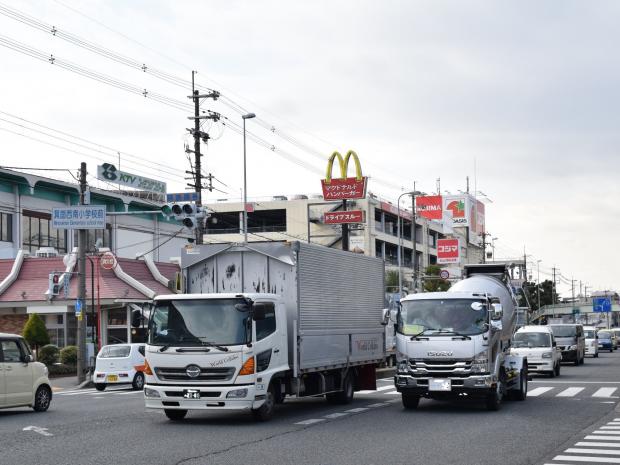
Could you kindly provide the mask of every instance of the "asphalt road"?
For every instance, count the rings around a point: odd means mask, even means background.
[[[357,393],[353,403],[346,406],[330,406],[323,399],[288,400],[278,408],[275,418],[269,423],[255,423],[248,413],[190,413],[183,423],[171,423],[162,413],[144,410],[142,393],[124,389],[107,390],[102,393],[92,390],[56,392],[50,410],[44,414],[22,409],[0,411],[0,464],[133,464],[277,464],[281,463],[310,464],[533,464],[620,463],[620,432],[614,442],[615,429],[620,429],[620,411],[616,411],[620,394],[620,352],[604,353],[597,359],[588,358],[584,366],[563,365],[560,378],[535,377],[530,384],[531,396],[524,402],[506,402],[499,412],[488,412],[479,404],[450,403],[422,400],[417,411],[404,411],[390,379],[381,381],[377,392]],[[602,457],[612,462],[596,462]]]

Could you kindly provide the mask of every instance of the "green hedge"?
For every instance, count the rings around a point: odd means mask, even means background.
[[[56,365],[52,365],[48,366],[49,376],[53,378],[54,377],[69,376],[76,376],[77,374],[76,366],[58,364]]]
[[[37,355],[37,361],[41,362],[48,366],[52,365],[58,362],[59,358],[59,354],[60,352],[57,346],[52,344],[48,344],[40,348]]]
[[[67,346],[60,350],[60,361],[62,364],[76,366],[77,362],[78,351],[76,346]]]

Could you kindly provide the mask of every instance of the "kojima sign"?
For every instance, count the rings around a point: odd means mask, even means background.
[[[459,239],[439,239],[437,242],[437,264],[454,264],[460,262],[460,246]]]

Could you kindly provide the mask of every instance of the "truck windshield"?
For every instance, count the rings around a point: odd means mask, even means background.
[[[443,300],[421,300],[403,301],[401,309],[398,315],[397,323],[399,332],[406,335],[413,335],[420,334],[429,335],[453,332],[465,335],[481,334],[487,330],[488,326],[487,322],[488,318],[487,306],[482,301],[469,299],[445,299]]]
[[[560,325],[552,325],[550,326],[555,337],[575,337],[576,333],[576,327],[574,326],[568,325],[564,326]]]
[[[596,334],[595,330],[584,330],[584,337],[587,339],[594,339]]]
[[[246,323],[249,313],[237,310],[234,305],[243,302],[239,299],[204,299],[188,300],[178,299],[180,300],[156,301],[149,324],[149,343],[155,345],[200,346],[208,343],[222,345],[238,345],[246,343]]]
[[[514,347],[533,348],[547,347],[551,347],[551,340],[549,334],[534,332],[530,333],[526,332],[515,333],[514,340]]]

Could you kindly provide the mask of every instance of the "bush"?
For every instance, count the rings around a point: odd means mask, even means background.
[[[77,364],[77,359],[78,351],[76,346],[68,346],[60,350],[60,360],[62,364],[76,366]]]
[[[44,346],[39,350],[37,358],[39,362],[43,363],[48,366],[58,362],[60,352],[58,346],[51,344],[49,344]]]
[[[49,344],[50,341],[48,333],[44,322],[38,314],[34,313],[29,316],[23,331],[23,336],[29,344],[37,350],[40,347]]]
[[[64,365],[50,365],[48,368],[50,377],[71,376],[75,376],[77,373],[76,366]]]

